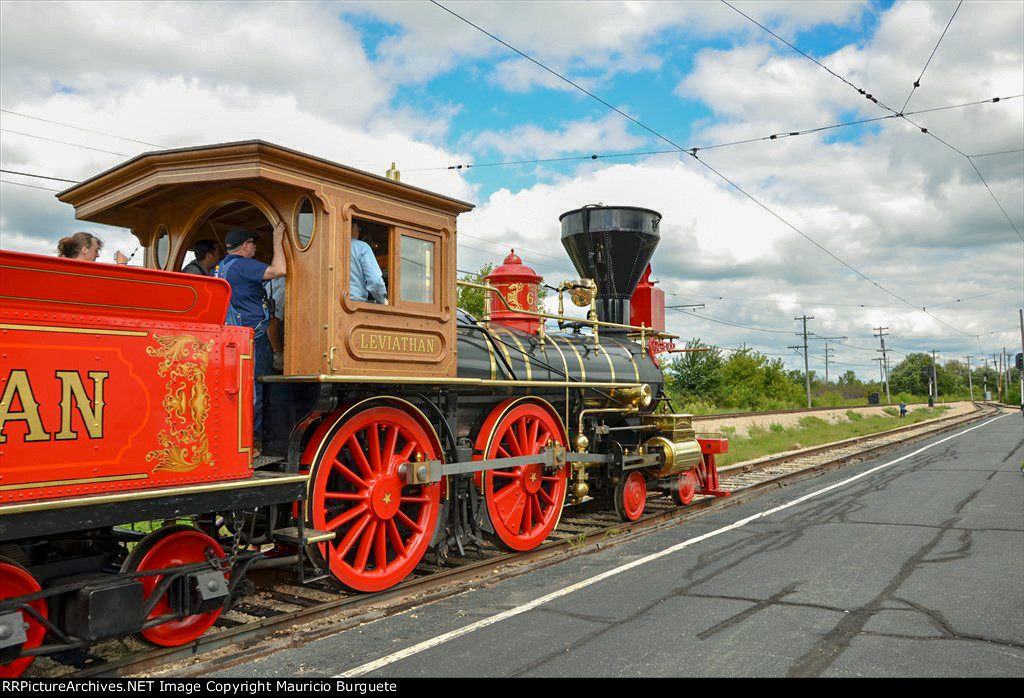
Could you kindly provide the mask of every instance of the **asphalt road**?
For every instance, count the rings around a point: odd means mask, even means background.
[[[338,676],[409,677],[924,676],[1024,676],[1024,425],[1018,412],[920,442],[874,461],[829,473],[673,527],[480,588],[215,674],[219,676],[316,678]]]

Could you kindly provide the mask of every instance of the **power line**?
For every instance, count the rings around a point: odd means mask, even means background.
[[[755,331],[780,334],[792,334],[791,330],[777,330],[750,326],[719,319],[704,315],[700,315],[677,308],[668,308],[689,316],[716,323]]]
[[[653,135],[675,147],[679,150],[684,150],[680,146],[668,138],[648,127],[624,112],[615,107],[571,80],[544,65],[530,56],[516,48],[435,0],[429,0],[435,5],[457,18],[475,28],[512,51],[533,63],[544,70],[591,97]]]
[[[1024,152],[1024,148],[1019,149],[986,153],[971,155],[967,157],[973,158],[977,158],[998,155],[1015,153]]]
[[[926,128],[908,118],[902,111],[899,112],[880,101],[865,90],[855,85],[848,80],[821,63],[733,6],[725,0],[721,0],[723,3],[774,37],[854,89],[870,101],[889,111],[913,125],[923,133],[930,136],[967,159],[1016,234],[1024,241],[1024,237],[1010,218],[973,162],[970,156],[936,135]]]
[[[70,142],[36,135],[8,129],[0,128],[0,131],[23,136],[61,144],[119,156],[124,157],[132,157],[131,155],[123,153],[78,144]]]
[[[0,169],[0,172],[5,173],[42,179],[72,183],[77,184],[79,180],[74,180],[36,174],[4,169]]]
[[[413,172],[468,169],[477,168],[578,161],[645,156],[678,153],[679,149],[672,149],[587,155],[502,161],[485,163],[460,163],[444,166],[417,168],[404,168],[405,172]],[[771,141],[816,133],[841,128],[894,119],[899,118],[898,114],[893,114],[804,129],[776,132],[762,136],[703,146],[695,146],[684,149],[691,153],[765,141]],[[994,103],[1024,97],[1024,93],[1005,97],[997,97],[909,112],[908,115],[961,108],[988,103]]]
[[[4,179],[0,179],[0,182],[19,186],[41,190],[55,192],[60,192],[60,189],[55,189],[19,182]]]
[[[152,143],[96,130],[90,129],[40,117],[17,112],[11,110],[0,108],[0,112],[8,113],[30,119],[62,126],[86,132],[141,144],[161,148],[166,148],[167,146]]]
[[[920,82],[927,68],[935,54],[938,48],[964,0],[960,0],[958,4],[944,29],[917,79],[914,82],[911,90],[900,112],[903,113],[917,88],[920,86]]]
[[[687,153],[695,160],[710,170],[756,204],[846,267],[888,294],[916,309],[918,306],[886,288],[843,260],[764,204],[698,157],[695,150]],[[685,150],[675,142],[641,123],[632,117],[611,105],[602,99],[546,66],[465,18],[442,5],[436,0],[429,0],[435,5],[481,32],[555,76],[596,100],[681,151]],[[940,323],[962,334],[966,334],[932,315],[926,311],[922,311]],[[808,58],[857,89],[853,85],[807,55]],[[757,24],[774,35],[771,31],[759,24]],[[870,95],[866,95],[873,101],[877,101]]]

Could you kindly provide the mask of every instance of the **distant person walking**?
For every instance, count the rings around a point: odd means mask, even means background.
[[[906,404],[902,399],[899,405],[900,413],[900,417],[903,418],[906,416],[907,409],[906,408]]]

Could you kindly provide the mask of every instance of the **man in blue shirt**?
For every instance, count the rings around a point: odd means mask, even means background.
[[[216,276],[226,280],[231,286],[231,297],[226,324],[248,326],[254,329],[254,394],[253,457],[259,456],[262,443],[262,384],[257,378],[270,372],[272,361],[272,352],[266,332],[269,314],[262,282],[286,276],[286,260],[283,249],[284,223],[279,221],[273,231],[273,256],[270,266],[254,258],[256,251],[255,239],[258,233],[239,228],[229,231],[224,242],[228,253],[216,268]]]
[[[360,228],[359,223],[355,224],[350,254],[350,299],[359,302],[367,302],[372,293],[377,303],[387,304],[387,292],[382,273],[372,249],[366,242],[358,239]]]

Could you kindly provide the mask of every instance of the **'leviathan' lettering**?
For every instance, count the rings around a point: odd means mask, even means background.
[[[431,354],[435,353],[436,341],[433,337],[419,337],[412,335],[398,336],[380,333],[359,332],[359,349],[394,352]]]

